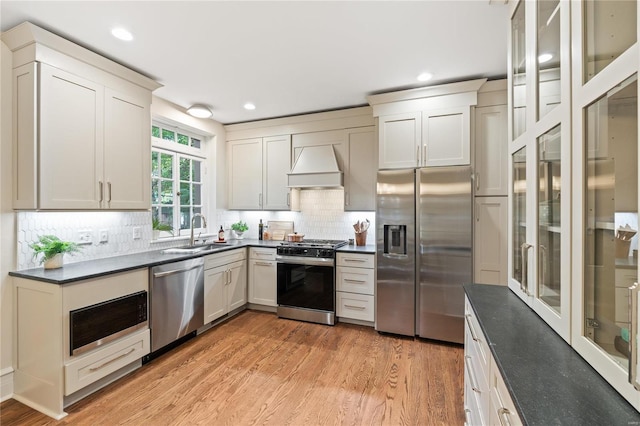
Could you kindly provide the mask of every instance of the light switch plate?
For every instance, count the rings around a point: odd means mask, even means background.
[[[133,227],[133,238],[134,240],[142,238],[141,237],[141,228],[139,227]]]
[[[103,229],[99,231],[99,241],[100,243],[104,243],[108,242],[108,231]]]

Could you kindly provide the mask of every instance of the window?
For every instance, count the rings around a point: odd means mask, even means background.
[[[152,218],[164,224],[172,225],[174,236],[190,234],[191,219],[195,214],[200,213],[206,216],[205,207],[205,182],[204,177],[206,157],[201,149],[202,137],[185,131],[155,122],[152,126],[152,192]],[[194,222],[194,228],[199,232],[203,231],[201,218],[197,217]],[[171,232],[162,232],[161,237],[171,236]]]

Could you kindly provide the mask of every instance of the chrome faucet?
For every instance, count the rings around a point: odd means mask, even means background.
[[[203,227],[206,228],[207,226],[206,218],[201,214],[197,213],[192,216],[191,220],[190,235],[190,246],[194,246],[194,222],[196,218],[197,217],[201,217],[203,223]]]

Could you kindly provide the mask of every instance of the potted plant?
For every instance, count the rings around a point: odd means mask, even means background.
[[[238,222],[232,224],[231,227],[235,234],[237,239],[243,239],[243,235],[248,229],[248,227],[246,223],[242,221],[238,221]]]
[[[44,269],[53,269],[62,267],[63,263],[63,256],[66,252],[72,254],[79,251],[80,247],[76,243],[60,240],[57,236],[51,235],[43,235],[38,237],[38,241],[30,244],[29,247],[34,250],[34,258],[41,254],[42,256],[40,263],[44,263]]]
[[[156,218],[152,218],[153,239],[156,240],[158,239],[161,231],[169,232],[172,236],[173,234],[173,229],[172,225],[166,223],[160,222],[160,220]]]

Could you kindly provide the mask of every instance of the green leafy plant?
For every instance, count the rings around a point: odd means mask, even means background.
[[[246,223],[242,221],[241,221],[234,223],[231,225],[231,229],[238,232],[244,232],[248,230],[249,229]]]
[[[160,222],[158,218],[153,218],[152,221],[152,228],[153,230],[170,232],[173,236],[173,229],[172,225],[166,223]]]
[[[40,262],[41,263],[52,258],[56,255],[62,253],[68,253],[72,254],[76,252],[80,251],[80,247],[75,243],[60,240],[57,236],[51,235],[43,235],[38,237],[38,241],[30,244],[29,247],[34,250],[34,258],[36,258],[40,255],[42,255]]]

